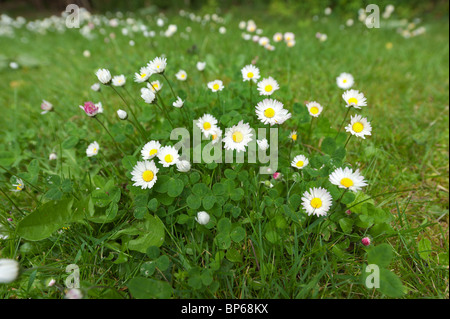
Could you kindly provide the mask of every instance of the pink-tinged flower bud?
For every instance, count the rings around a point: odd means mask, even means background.
[[[95,116],[99,113],[102,113],[103,111],[102,106],[100,102],[96,104],[90,101],[84,103],[84,106],[78,106],[82,109],[83,109],[86,114],[87,115],[91,117]]]
[[[361,243],[365,246],[369,246],[371,242],[369,237],[364,237],[361,241]]]
[[[277,179],[281,177],[281,173],[277,172],[276,171],[273,175],[273,179]]]
[[[346,214],[349,215],[351,215],[351,210],[346,210]]]
[[[41,113],[41,114],[45,114],[53,110],[53,105],[49,102],[45,100],[44,99],[41,105],[42,112]]]

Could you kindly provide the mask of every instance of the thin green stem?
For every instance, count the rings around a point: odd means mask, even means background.
[[[344,146],[345,149],[347,145],[353,135],[350,134],[346,141],[345,145]]]
[[[0,190],[5,196],[12,204],[18,211],[24,215],[25,215],[24,213],[15,203],[3,190],[1,187]]]
[[[114,144],[114,145],[118,151],[124,155],[125,155],[124,153],[117,144],[114,138],[106,127],[97,117],[97,116],[92,117],[103,127],[112,140]]]
[[[339,134],[342,129],[343,126],[350,111],[352,107],[353,106],[349,106],[343,120],[335,137],[335,141],[336,139],[337,138]]]
[[[163,78],[164,77],[170,88],[174,98],[177,99],[177,97],[172,87],[170,82],[164,73],[162,73]]]

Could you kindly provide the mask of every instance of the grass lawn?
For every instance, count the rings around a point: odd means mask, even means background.
[[[167,13],[164,27],[157,27],[155,15],[136,14],[125,36],[120,30],[126,26],[126,16],[120,19],[120,26],[96,25],[89,40],[76,29],[38,34],[19,27],[12,38],[0,37],[0,111],[0,160],[1,168],[0,221],[7,238],[0,240],[0,258],[18,259],[23,271],[15,282],[0,286],[1,298],[64,298],[63,291],[46,285],[52,277],[63,290],[67,264],[79,266],[83,293],[88,298],[162,297],[175,298],[448,298],[448,252],[449,22],[425,17],[416,27],[426,26],[426,33],[407,39],[397,32],[396,17],[383,21],[380,29],[370,29],[356,20],[350,28],[338,15],[286,19],[234,9],[223,16],[223,24],[210,21],[201,24],[177,13]],[[161,75],[151,75],[164,85],[157,100],[166,105],[175,127],[193,126],[187,121],[209,113],[217,118],[223,130],[243,120],[255,127],[266,127],[255,117],[254,106],[264,98],[247,82],[242,82],[241,69],[254,61],[263,78],[272,76],[281,88],[270,97],[281,101],[293,117],[279,127],[279,181],[257,173],[257,164],[193,164],[190,173],[160,167],[157,183],[151,191],[132,186],[130,174],[144,144],[152,139],[171,146],[169,118],[155,106],[144,103],[139,90],[146,85],[134,82],[134,74],[151,60],[165,54],[168,63],[165,73],[175,92],[186,102],[182,110],[171,107],[174,100],[167,81]],[[327,218],[307,215],[301,205],[301,196],[310,187],[327,185],[327,178],[312,171],[299,171],[289,165],[295,154],[310,156],[310,166],[325,174],[332,172],[331,160],[350,135],[343,130],[334,138],[347,110],[335,79],[344,71],[355,77],[354,89],[364,92],[368,105],[350,113],[368,117],[373,133],[365,139],[351,137],[339,162],[359,169],[369,184],[355,196],[335,187],[334,193],[346,200],[334,202],[334,213]],[[124,74],[128,83],[117,90],[131,106],[145,132],[143,137],[130,112],[128,122],[118,120],[117,109],[130,110],[112,88],[102,85],[100,92],[93,91],[90,86],[98,81],[95,71],[106,67],[113,75]],[[242,37],[238,22],[253,19],[275,47],[274,52]],[[381,289],[366,288],[363,275],[365,267],[372,259],[384,264]],[[119,152],[104,128],[78,108],[86,101],[102,102],[104,113],[97,117],[117,141]],[[305,106],[308,101],[319,101],[324,110],[312,125]],[[275,32],[294,32],[295,47],[271,40]],[[218,96],[207,88],[208,81],[222,79],[225,88]],[[194,220],[198,211],[209,211],[212,221],[203,227]],[[141,22],[157,33],[153,38],[131,30]],[[95,140],[101,147],[98,156],[86,157],[86,147]],[[16,173],[26,182],[22,192],[11,192]],[[55,112],[40,115],[42,99],[52,102]],[[178,29],[171,38],[159,34],[173,23]],[[174,74],[183,68],[187,73],[187,81],[178,81]],[[288,138],[292,130],[298,130],[299,139],[294,143]],[[197,61],[206,61],[205,72],[196,70]],[[360,239],[368,235],[373,243],[365,248]],[[149,295],[139,295],[141,285],[148,287]],[[316,38],[317,31],[328,36],[323,42]],[[7,66],[12,60],[20,64],[17,70]],[[57,153],[58,160],[48,161],[51,152]],[[90,217],[73,217],[81,211]],[[224,34],[219,33],[219,26],[227,28]],[[163,234],[163,243],[154,237]],[[355,209],[349,217],[344,211]],[[372,205],[360,205],[361,199]]]

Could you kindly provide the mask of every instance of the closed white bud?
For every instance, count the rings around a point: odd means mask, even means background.
[[[99,81],[104,84],[108,84],[111,80],[111,74],[109,70],[105,69],[100,69],[96,72],[96,76],[97,76]]]
[[[18,276],[19,272],[19,264],[17,261],[10,259],[0,259],[0,283],[10,283],[14,281]]]
[[[117,112],[118,117],[122,120],[126,120],[128,116],[127,112],[123,110],[119,109]]]
[[[204,225],[208,224],[209,220],[210,222],[210,218],[209,214],[203,211],[197,213],[197,217],[195,219],[199,224]]]
[[[186,172],[190,171],[191,167],[191,165],[189,161],[185,160],[181,160],[176,163],[176,164],[178,171],[182,172]]]

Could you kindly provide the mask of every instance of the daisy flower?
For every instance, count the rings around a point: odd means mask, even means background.
[[[99,149],[99,145],[95,140],[93,143],[89,144],[86,150],[86,155],[89,157],[96,156],[98,153]]]
[[[124,86],[126,82],[126,79],[124,75],[117,75],[112,78],[112,85],[117,86]]]
[[[275,91],[279,89],[279,86],[277,82],[271,77],[263,79],[258,83],[257,88],[260,93],[260,95],[270,95]]]
[[[251,65],[246,65],[241,71],[243,79],[243,81],[252,81],[256,83],[257,81],[260,77],[260,72],[258,68],[253,65],[249,64]]]
[[[150,104],[153,103],[156,97],[155,93],[151,92],[153,91],[147,88],[141,88],[141,96],[145,102],[146,103]]]
[[[290,32],[286,32],[285,34],[284,32],[284,39],[286,42],[291,41],[295,39],[295,37],[294,33]]]
[[[283,104],[277,100],[271,99],[265,99],[259,102],[256,106],[255,112],[259,120],[264,124],[270,124],[271,126],[275,124],[281,124],[291,117],[291,115],[287,110],[283,108]]]
[[[212,91],[213,92],[221,91],[224,88],[223,83],[221,80],[216,80],[209,82],[207,85]]]
[[[367,118],[363,118],[359,115],[354,115],[356,116],[351,116],[351,122],[347,127],[346,125],[345,130],[353,135],[355,135],[364,139],[366,135],[371,135],[371,132],[372,128],[370,122],[368,122]]]
[[[105,69],[99,69],[96,73],[96,75],[99,81],[104,84],[108,84],[111,80],[111,74],[109,70]]]
[[[354,173],[350,168],[347,167],[343,169],[338,167],[334,172],[329,175],[329,181],[340,188],[348,189],[355,192],[359,191],[363,187],[368,185],[364,179],[364,177],[360,175],[358,168]]]
[[[177,163],[179,158],[179,155],[177,149],[172,146],[165,146],[161,148],[160,149],[157,155],[158,158],[163,167],[168,167]]]
[[[342,97],[347,104],[346,107],[348,107],[352,106],[358,109],[361,109],[361,106],[366,106],[367,104],[366,99],[364,96],[364,94],[356,90],[351,89],[353,90],[348,90],[343,93]]]
[[[212,115],[208,114],[204,114],[203,116],[199,118],[196,124],[204,134],[206,138],[207,137],[216,129],[218,121]]]
[[[166,58],[156,57],[156,58],[148,63],[148,66],[153,73],[162,73],[164,72],[167,65],[167,60]]]
[[[302,169],[307,166],[309,162],[308,158],[307,158],[303,155],[296,155],[298,156],[294,157],[293,161],[291,162],[291,166],[300,169]]]
[[[175,75],[177,79],[181,81],[185,81],[187,78],[187,73],[183,70],[179,70]]]
[[[97,115],[99,113],[103,113],[103,110],[101,102],[99,102],[95,104],[93,102],[89,101],[87,102],[85,102],[83,106],[79,106],[88,116],[93,117]]]
[[[147,87],[154,93],[159,92],[162,88],[163,84],[160,83],[159,80],[156,80],[149,83],[147,83]]]
[[[42,115],[47,113],[53,110],[53,105],[49,102],[45,100],[43,100],[42,104],[41,102],[41,106],[42,112],[41,113]]]
[[[153,187],[157,180],[157,174],[159,170],[156,166],[153,160],[151,161],[143,160],[145,161],[138,161],[134,167],[131,173],[132,177],[131,180],[135,182],[132,186],[137,186],[143,189],[149,189]]]
[[[250,126],[248,123],[243,123],[242,119],[238,124],[232,127],[227,129],[225,136],[223,140],[225,144],[224,147],[227,150],[236,150],[237,152],[244,151],[245,153],[245,148],[252,139],[252,134]]]
[[[11,191],[18,192],[19,192],[23,190],[25,186],[23,181],[21,180],[23,179],[17,178],[16,179],[16,183],[12,184],[12,186],[16,188]]]
[[[269,146],[268,142],[266,138],[264,138],[260,140],[257,140],[257,143],[260,149],[263,151],[267,150],[269,147]]]
[[[142,158],[145,160],[149,160],[153,158],[158,155],[158,153],[161,147],[161,145],[159,141],[158,141],[153,140],[145,144],[141,151]]]
[[[295,142],[297,139],[298,138],[297,131],[295,131],[295,130],[291,132],[289,136],[290,139]]]
[[[352,75],[344,72],[345,73],[341,73],[336,79],[337,86],[342,89],[344,89],[346,90],[353,86],[354,82],[354,79]]]
[[[318,117],[321,113],[323,109],[323,108],[320,104],[314,101],[312,102],[311,102],[306,105],[308,109],[310,115],[314,117]]]
[[[332,204],[332,197],[329,192],[325,189],[321,187],[317,188],[314,187],[304,193],[302,199],[302,206],[309,216],[312,215],[321,216],[325,216],[329,210]]]
[[[287,46],[290,47],[294,47],[296,43],[296,41],[294,40],[290,40],[286,42]]]
[[[95,83],[91,86],[91,90],[96,91],[96,92],[100,91],[100,87],[101,89],[100,83]]]
[[[273,39],[274,42],[279,42],[283,40],[283,34],[279,32],[278,32],[274,34]]]
[[[204,71],[204,70],[206,66],[206,62],[199,62],[201,61],[197,62],[196,66],[199,72],[200,71]]]
[[[149,67],[142,67],[139,73],[135,73],[135,82],[140,83],[147,81],[148,79],[152,74],[152,72]]]
[[[174,101],[172,105],[175,107],[179,108],[183,107],[184,101],[178,96],[177,95],[177,100],[175,102]]]
[[[212,129],[210,134],[212,138],[212,144],[215,144],[221,141],[223,132],[222,131],[219,127],[214,127],[216,128]]]

